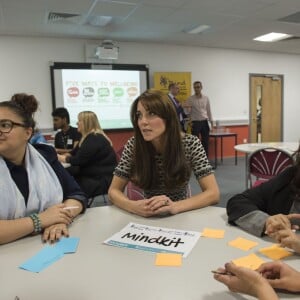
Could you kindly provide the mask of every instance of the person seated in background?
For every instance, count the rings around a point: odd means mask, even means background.
[[[77,129],[69,125],[70,123],[70,118],[69,113],[67,109],[63,107],[60,107],[55,109],[52,113],[54,130],[61,130],[55,134],[55,138],[54,145],[57,153],[62,154],[67,153],[73,150],[76,146],[80,140],[81,136]]]
[[[233,263],[227,263],[224,268],[219,268],[214,276],[216,280],[221,282],[227,286],[230,291],[246,294],[256,297],[260,300],[277,300],[279,299],[273,288],[284,290],[291,292],[300,292],[300,273],[288,265],[280,261],[275,261],[273,262],[268,262],[263,264],[255,271],[247,268],[235,266]]]
[[[217,203],[219,199],[219,189],[212,170],[200,141],[197,137],[181,132],[180,124],[174,106],[165,94],[155,90],[148,90],[140,95],[133,103],[131,109],[131,119],[134,129],[134,135],[125,146],[119,163],[115,171],[109,191],[110,200],[119,207],[135,214],[146,217],[162,214],[174,214],[203,207]],[[137,201],[130,200],[124,193],[124,189],[130,180],[144,191],[145,199]],[[193,196],[188,195],[188,186],[192,169],[203,191]]]
[[[275,177],[264,183],[254,188],[245,191],[232,197],[227,203],[227,208],[228,220],[230,224],[238,225],[245,230],[257,236],[261,236],[265,234],[269,235],[277,240],[282,238],[279,233],[280,230],[285,230],[298,229],[298,224],[300,216],[300,147],[294,154],[295,158],[295,165],[288,168]]]
[[[33,110],[37,111],[38,106],[38,102],[35,96],[33,95],[29,95],[25,93],[16,93],[11,97],[11,101],[13,101],[17,103],[24,103],[24,104],[26,107],[27,103],[30,103],[37,106],[32,108],[34,109]],[[41,132],[37,129],[35,129],[33,134],[29,141],[32,144],[43,143],[47,143],[46,139],[45,138]]]
[[[63,155],[58,155],[60,161],[64,163],[68,163],[72,166],[67,169],[74,177],[88,197],[92,197],[101,194],[106,194],[112,179],[112,175],[117,163],[116,160],[116,155],[112,146],[112,142],[104,132],[101,127],[97,117],[95,113],[90,111],[84,111],[79,113],[78,118],[78,131],[81,133],[82,137],[78,145],[70,153]]]
[[[29,141],[31,145],[32,144],[33,145],[41,143],[47,143],[47,141],[43,135],[39,130],[35,130],[35,131]]]
[[[55,241],[63,235],[68,236],[68,227],[76,216],[84,211],[87,202],[86,196],[75,181],[64,169],[58,160],[54,147],[44,144],[32,145],[28,143],[34,130],[35,122],[32,116],[38,106],[35,98],[31,98],[26,102],[6,101],[0,103],[0,170],[1,176],[0,180],[1,192],[0,200],[1,204],[0,211],[0,244],[11,242],[28,235],[43,232],[42,240],[47,241]]]

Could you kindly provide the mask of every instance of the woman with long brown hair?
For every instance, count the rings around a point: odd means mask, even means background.
[[[173,105],[166,95],[157,90],[148,90],[139,96],[133,103],[131,109],[131,119],[134,129],[134,137],[129,140],[125,146],[120,162],[115,170],[113,180],[109,190],[110,199],[116,205],[126,210],[146,217],[165,213],[174,214],[211,205],[217,203],[219,198],[219,189],[204,150],[199,139],[191,135],[181,132],[179,122]],[[130,180],[144,191],[145,200],[133,201],[124,195],[123,191]],[[192,170],[198,181],[202,192],[192,196],[188,195],[188,185]]]

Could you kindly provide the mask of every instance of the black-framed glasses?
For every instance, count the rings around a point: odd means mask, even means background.
[[[27,127],[24,124],[15,122],[11,120],[6,119],[2,119],[1,121],[0,119],[0,132],[5,133],[10,133],[14,126]]]

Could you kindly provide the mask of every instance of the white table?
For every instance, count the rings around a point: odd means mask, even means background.
[[[229,292],[225,286],[214,280],[211,271],[229,261],[252,253],[256,253],[259,248],[270,245],[270,242],[250,235],[235,227],[227,225],[225,209],[216,207],[209,207],[173,216],[160,218],[144,218],[133,215],[112,206],[88,209],[85,215],[81,216],[75,221],[70,229],[70,235],[80,237],[80,243],[76,253],[67,255],[57,262],[38,274],[18,269],[19,265],[39,251],[43,246],[39,236],[25,238],[12,243],[0,246],[0,299],[7,300],[14,300],[17,295],[20,300],[51,300],[55,299],[64,300],[115,300],[119,299],[142,300],[234,300],[242,298]],[[114,247],[102,244],[103,241],[122,228],[130,222],[134,222],[156,226],[201,231],[205,227],[222,228],[226,230],[225,239],[216,239],[200,238],[196,245],[188,257],[184,259],[182,267],[158,267],[154,265],[155,254],[147,252]],[[227,242],[239,236],[247,238],[260,243],[253,250],[245,251],[227,246]],[[300,257],[292,256],[286,261],[300,270]],[[299,299],[299,295],[290,295],[280,294],[280,299]],[[249,296],[245,299],[254,299]]]
[[[289,154],[293,154],[298,148],[299,147],[299,143],[295,142],[271,142],[267,143],[248,143],[235,145],[234,148],[237,152],[238,151],[245,153],[245,185],[247,189],[249,187],[248,182],[248,158],[249,154],[250,154],[257,150],[270,147],[283,150],[289,153]]]

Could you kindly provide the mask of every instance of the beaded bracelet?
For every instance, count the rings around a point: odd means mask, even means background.
[[[36,233],[40,233],[42,230],[42,225],[39,217],[38,214],[34,213],[29,216],[33,222],[34,228],[34,232]]]

